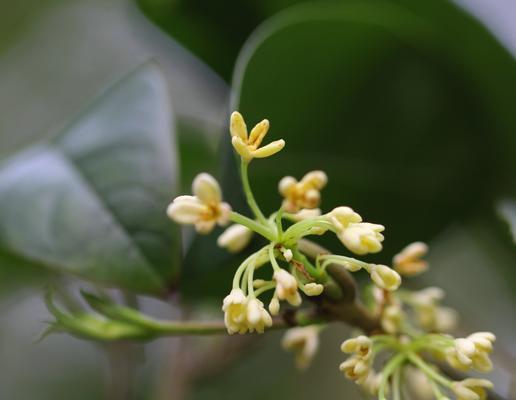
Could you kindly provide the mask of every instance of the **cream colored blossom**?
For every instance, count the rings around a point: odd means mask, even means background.
[[[293,253],[291,249],[288,249],[284,247],[282,247],[281,246],[280,251],[285,259],[285,261],[289,262],[291,261],[293,257]]]
[[[407,387],[410,392],[411,397],[409,398],[414,398],[418,400],[431,400],[435,399],[434,392],[433,388],[426,374],[419,369],[411,366],[406,366],[403,371],[404,381]]]
[[[278,298],[275,296],[273,296],[269,304],[268,308],[271,315],[275,316],[279,314],[280,308],[280,304]]]
[[[244,293],[241,289],[237,288],[231,291],[229,295],[224,298],[222,309],[225,314],[224,318],[225,324],[229,334],[239,333],[242,334],[246,332],[248,328],[247,323],[247,299]]]
[[[354,355],[341,363],[339,368],[344,374],[347,378],[354,381],[358,384],[363,384],[367,379],[371,371],[371,364],[358,355]]]
[[[338,236],[342,243],[351,251],[356,254],[361,255],[369,253],[376,253],[382,251],[382,246],[381,242],[384,240],[384,236],[380,233],[385,229],[382,225],[377,224],[365,223],[350,223],[347,228],[342,231]]]
[[[429,331],[446,332],[452,330],[456,325],[458,317],[454,309],[439,306],[439,302],[444,298],[444,292],[442,289],[435,287],[430,287],[425,289],[412,293],[411,298],[412,304],[416,312],[417,319],[422,328]]]
[[[382,328],[385,332],[392,334],[399,332],[404,318],[404,314],[402,309],[400,305],[395,304],[388,306],[384,309],[380,320]]]
[[[422,242],[414,242],[405,247],[401,252],[394,256],[393,261],[394,269],[403,276],[413,276],[423,272],[428,269],[428,262],[420,259],[428,253],[428,246]]]
[[[492,388],[494,386],[490,381],[483,379],[468,378],[461,381],[455,382],[451,384],[451,389],[457,397],[457,400],[485,400],[487,397],[486,389]]]
[[[337,231],[342,232],[352,223],[358,223],[362,221],[362,217],[357,213],[353,211],[350,207],[342,206],[334,209],[326,215],[329,220],[335,227]]]
[[[432,331],[433,330],[437,332],[449,332],[455,330],[457,326],[459,317],[457,311],[451,308],[447,307],[437,307],[435,319]]]
[[[300,369],[306,369],[311,363],[316,353],[319,346],[319,328],[316,326],[308,326],[304,327],[298,327],[287,330],[282,340],[282,347],[286,350],[295,352],[295,358],[296,366]]]
[[[324,286],[321,284],[311,282],[304,285],[303,292],[308,296],[319,296],[324,290]]]
[[[223,202],[220,187],[216,180],[210,175],[206,173],[200,173],[194,180],[192,186],[192,191],[195,196],[179,196],[168,206],[167,211],[168,216],[175,221],[182,224],[193,224],[199,233],[209,233],[214,227],[217,222],[220,225],[226,225],[229,219],[231,208],[227,203]]]
[[[327,183],[327,175],[322,171],[311,171],[304,176],[299,182],[293,177],[289,176],[283,177],[279,183],[279,192],[284,198],[282,206],[284,210],[291,213],[295,213],[303,209],[314,209],[318,207],[321,198],[320,191]]]
[[[367,360],[371,357],[372,353],[373,344],[372,340],[368,337],[361,334],[360,336],[353,338],[347,340],[343,342],[341,346],[341,350],[345,353],[355,353],[363,359]]]
[[[301,297],[298,291],[298,287],[296,278],[291,274],[284,269],[280,269],[274,273],[273,277],[276,282],[276,294],[279,300],[284,300],[288,301],[291,305],[295,306],[299,306],[302,301]]]
[[[447,360],[452,367],[461,370],[466,370],[473,368],[482,372],[489,372],[492,368],[492,363],[488,356],[492,351],[492,345],[495,340],[495,335],[490,332],[479,332],[471,335],[466,338],[459,338],[454,340],[454,347],[447,350],[446,355]]]
[[[232,113],[230,121],[230,131],[232,138],[232,145],[244,161],[248,162],[255,158],[262,158],[270,156],[280,151],[285,146],[285,141],[281,139],[281,140],[274,141],[267,145],[260,147],[263,140],[269,129],[269,121],[265,119],[254,126],[249,135],[248,134],[245,122],[241,114],[236,111]]]
[[[297,212],[293,214],[289,214],[289,218],[294,221],[297,222],[307,219],[317,217],[321,215],[321,211],[319,208],[309,209],[305,209],[307,208],[303,209],[302,209]]]
[[[226,248],[229,252],[233,253],[237,253],[244,249],[248,245],[251,240],[253,235],[253,231],[246,227],[242,225],[238,224],[234,224],[229,227],[218,237],[217,241],[218,247]]]
[[[390,268],[384,265],[380,265],[372,264],[370,272],[371,278],[376,285],[383,289],[390,291],[397,290],[401,283],[401,277],[397,272]]]
[[[266,327],[272,326],[272,319],[269,313],[265,309],[262,302],[256,298],[250,298],[247,303],[247,311],[246,315],[247,327],[250,333],[251,332],[263,333]]]

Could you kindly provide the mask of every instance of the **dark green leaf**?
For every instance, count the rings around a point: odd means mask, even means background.
[[[419,2],[408,8],[388,3],[362,1],[339,5],[305,5],[292,8],[265,23],[250,39],[239,59],[234,80],[234,109],[240,110],[251,126],[266,116],[271,122],[270,140],[284,138],[287,144],[281,154],[252,164],[251,173],[258,199],[267,212],[276,208],[280,201],[274,184],[284,175],[290,174],[299,178],[310,169],[322,169],[328,172],[330,181],[323,194],[323,209],[343,204],[352,206],[368,220],[386,225],[386,249],[389,256],[410,240],[428,240],[455,219],[473,213],[489,204],[492,186],[499,183],[495,154],[502,142],[492,138],[507,138],[516,128],[515,114],[507,112],[516,99],[516,64],[507,52],[475,21],[443,1],[430,8]],[[460,33],[441,27],[438,21],[444,14]],[[468,48],[461,49],[459,44],[475,43],[475,53]]]
[[[171,128],[170,112],[165,83],[158,68],[152,64],[145,64],[113,87],[84,112],[53,141],[30,149],[6,162],[0,170],[0,247],[5,252],[52,269],[75,274],[97,282],[145,292],[163,293],[178,277],[180,255],[177,228],[166,218],[165,210],[176,186],[174,148],[170,140]]]

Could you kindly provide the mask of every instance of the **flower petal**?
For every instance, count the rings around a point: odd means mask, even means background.
[[[246,124],[242,116],[239,112],[235,111],[231,114],[230,123],[230,130],[231,136],[241,138],[245,142],[247,142],[248,137]]]
[[[222,199],[221,189],[217,181],[210,175],[206,173],[201,173],[195,177],[192,186],[192,191],[201,202],[205,204],[212,205],[220,203]]]

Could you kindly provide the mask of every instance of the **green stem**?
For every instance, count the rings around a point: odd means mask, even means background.
[[[317,269],[316,267],[311,264],[304,254],[303,254],[296,248],[292,248],[294,261],[295,260],[303,264],[303,265],[307,271],[313,278],[318,279],[324,279],[326,276],[325,272]]]
[[[431,379],[446,387],[451,387],[452,381],[446,378],[434,370],[420,357],[416,354],[411,351],[408,355],[409,360],[420,369]]]
[[[392,386],[393,392],[393,400],[401,400],[401,391],[400,387],[401,379],[401,367],[398,367],[393,374],[393,382]]]
[[[230,219],[231,221],[247,227],[248,228],[264,237],[269,241],[273,241],[276,239],[274,234],[268,225],[263,225],[260,223],[247,217],[240,214],[234,211],[230,212]]]
[[[439,385],[432,379],[428,379],[429,381],[435,396],[437,400],[442,400],[447,399],[447,398],[443,393],[439,387]]]
[[[269,250],[268,250],[270,261],[274,271],[278,271],[280,270],[280,266],[278,264],[276,259],[274,255],[274,249],[275,243],[271,243],[269,246]]]
[[[276,285],[277,284],[273,283],[271,284],[265,285],[255,290],[255,296],[258,297],[265,292],[270,290],[275,289]]]
[[[335,229],[334,226],[325,219],[321,217],[312,218],[300,221],[289,227],[285,232],[283,238],[283,242],[287,243],[292,240],[296,240],[302,236],[307,231],[315,227],[319,227],[325,229],[331,230]]]
[[[248,162],[242,160],[240,169],[242,182],[245,195],[249,206],[256,217],[263,225],[267,225],[267,221],[265,217],[261,211],[255,199],[252,191],[250,185],[248,177]]]
[[[280,207],[280,208],[276,214],[275,217],[277,233],[278,237],[278,241],[280,241],[281,242],[283,234],[282,218],[283,216],[283,207]]]
[[[404,353],[400,353],[391,359],[387,364],[383,370],[382,378],[379,389],[378,400],[386,400],[385,391],[386,393],[386,387],[388,383],[388,380],[390,377],[402,363],[406,361],[407,355]]]
[[[247,257],[238,268],[234,276],[233,281],[232,288],[235,289],[239,287],[240,287],[240,280],[242,275],[246,269],[249,262],[267,247],[265,247]]]

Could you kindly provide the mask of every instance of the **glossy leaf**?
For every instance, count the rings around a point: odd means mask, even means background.
[[[285,10],[260,26],[249,39],[239,57],[235,71],[231,109],[241,111],[250,126],[266,117],[272,122],[268,140],[286,139],[286,149],[271,158],[253,161],[250,169],[251,181],[258,201],[266,213],[276,210],[281,200],[275,185],[284,174],[300,177],[309,170],[322,169],[329,174],[329,184],[323,191],[323,210],[344,204],[353,207],[368,221],[385,224],[386,228],[385,250],[373,259],[389,264],[393,254],[413,240],[430,240],[457,219],[467,218],[492,206],[494,188],[505,186],[513,161],[508,155],[515,150],[516,115],[508,110],[516,101],[516,62],[483,26],[448,2],[412,2],[399,0],[380,2],[347,2],[343,4],[305,4]],[[187,256],[186,292],[195,295],[195,290],[221,297],[234,268],[229,268],[228,256],[206,242],[212,238],[198,238]],[[226,141],[224,193],[234,207],[242,209],[242,198],[231,145]],[[337,240],[329,240],[325,245],[344,251]]]
[[[178,276],[180,255],[177,228],[166,218],[165,209],[175,189],[176,181],[175,149],[170,139],[172,126],[165,82],[158,68],[152,64],[146,64],[107,91],[51,142],[34,147],[5,162],[0,171],[0,248],[4,252],[51,269],[74,274],[104,284],[145,292],[162,293],[173,284]]]
[[[328,209],[343,203],[354,207],[368,220],[386,225],[386,250],[390,255],[411,240],[428,240],[454,220],[473,213],[490,202],[491,185],[499,183],[499,162],[495,156],[496,149],[507,145],[508,127],[516,128],[516,119],[506,111],[516,100],[516,66],[514,60],[477,22],[443,1],[430,8],[418,1],[409,8],[388,3],[350,2],[344,5],[305,5],[292,8],[271,19],[259,28],[246,45],[239,59],[233,83],[235,95],[232,108],[241,111],[251,125],[266,116],[271,122],[270,139],[285,138],[287,146],[279,155],[252,166],[251,177],[257,189],[257,197],[267,211],[277,208],[280,200],[274,184],[284,175],[300,176],[311,169],[322,169],[328,172],[330,181],[323,194],[323,208]],[[436,22],[444,15],[461,31],[462,37],[450,29],[444,29]],[[488,61],[482,53],[459,48],[459,43],[476,43],[491,57]]]

